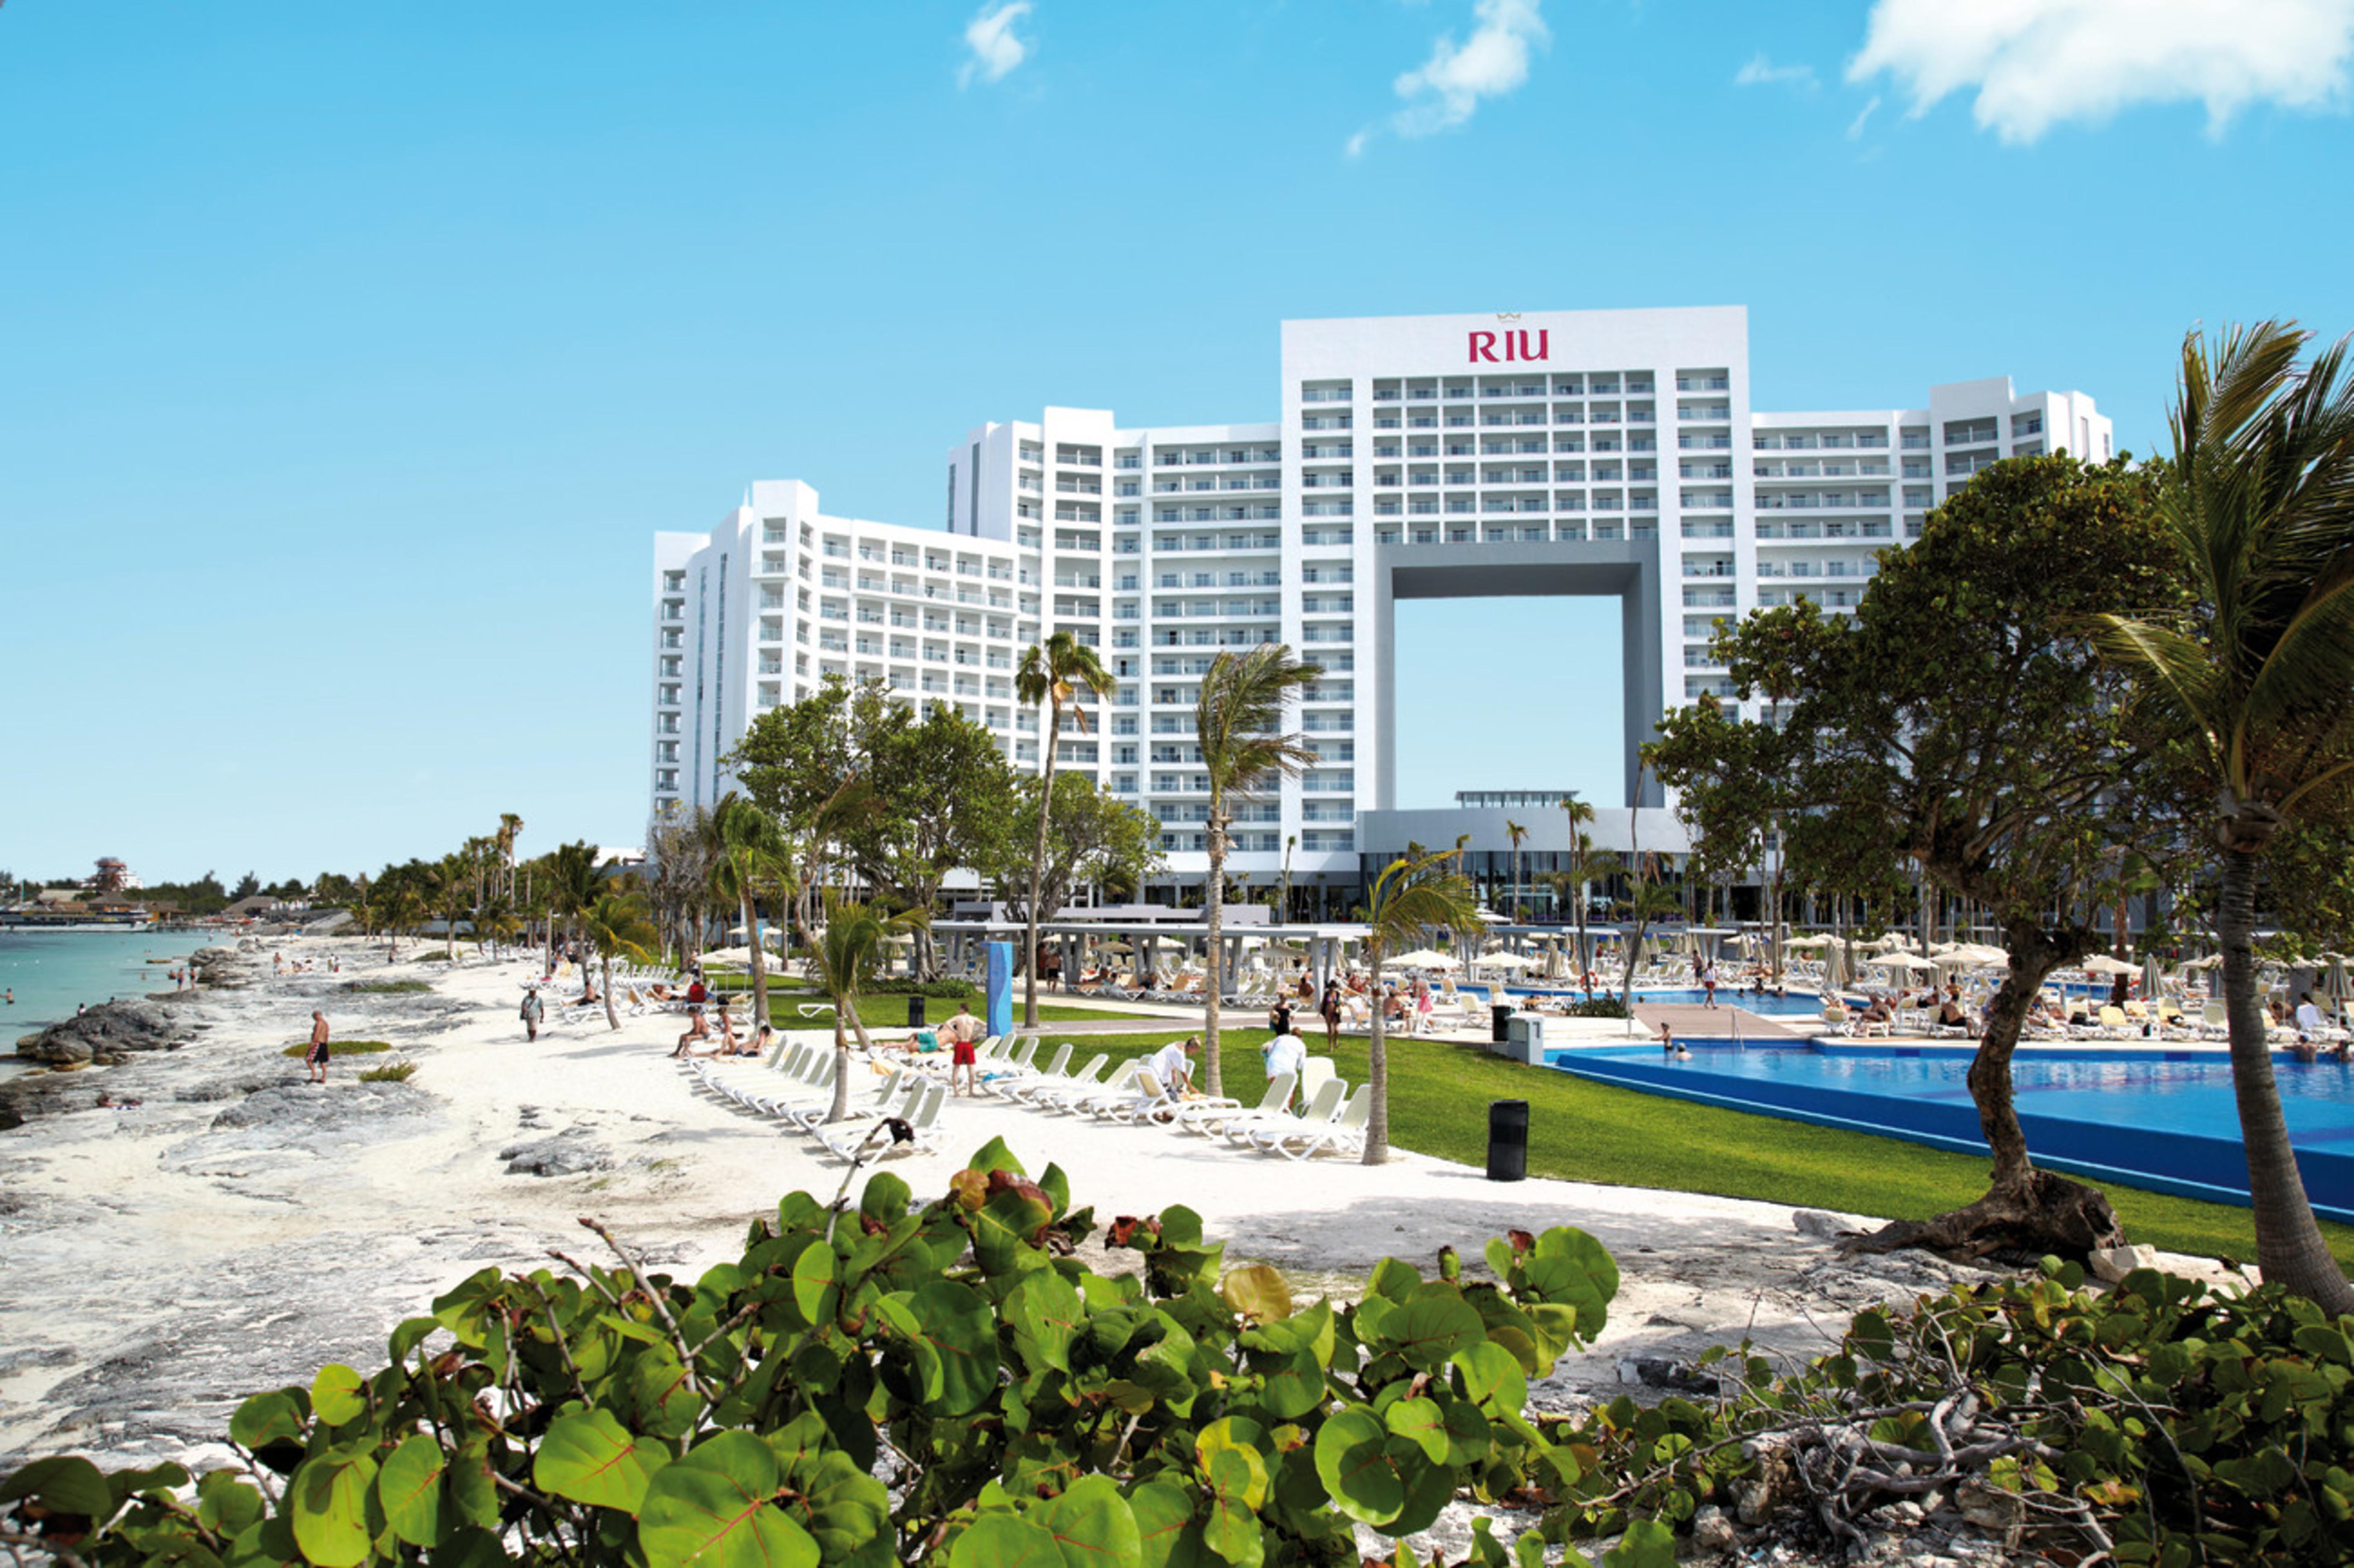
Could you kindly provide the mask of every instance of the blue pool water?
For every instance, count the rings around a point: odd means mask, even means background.
[[[2013,1061],[2018,1114],[2038,1163],[2217,1201],[2246,1202],[2245,1171],[2228,1062],[2220,1052],[2097,1049],[2026,1052]],[[1758,1048],[1728,1041],[1692,1041],[1693,1059],[1674,1063],[1651,1047],[1548,1052],[1548,1065],[1579,1075],[1675,1097],[1882,1133],[1978,1153],[1985,1150],[1967,1085],[1969,1048],[1881,1046]],[[2354,1066],[2280,1059],[2274,1064],[2285,1118],[2314,1207],[2334,1218],[2354,1221]]]

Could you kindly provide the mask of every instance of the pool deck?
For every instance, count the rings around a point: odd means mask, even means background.
[[[1695,1003],[1647,1001],[1638,992],[1632,1009],[1646,1039],[1655,1040],[1660,1024],[1665,1022],[1676,1035],[1694,1039],[1720,1039],[1734,1037],[1802,1044],[1824,1031],[1819,1018],[1767,1016],[1741,1010],[1730,996],[1712,1010]]]

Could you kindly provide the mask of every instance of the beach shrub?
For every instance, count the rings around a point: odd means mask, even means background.
[[[930,999],[951,1001],[978,1001],[981,996],[981,990],[966,980],[947,978],[927,980],[900,978],[875,981],[861,985],[862,996],[896,995],[918,995]]]
[[[1566,1016],[1588,1018],[1624,1019],[1629,1016],[1628,1005],[1622,998],[1611,995],[1597,995],[1590,998],[1579,998],[1569,1001],[1564,1009]]]
[[[393,1048],[388,1043],[377,1041],[330,1041],[328,1049],[331,1060],[336,1057],[386,1053]],[[299,1059],[307,1055],[310,1047],[306,1040],[282,1048],[281,1056]]]
[[[416,1073],[418,1065],[411,1061],[401,1061],[363,1070],[358,1075],[358,1081],[366,1083],[387,1082],[406,1082]]]
[[[1672,1397],[1647,1409],[1622,1398],[1553,1436],[1589,1457],[1580,1493],[1549,1525],[1572,1535],[1610,1533],[1633,1518],[1688,1519],[1712,1502],[1748,1517],[1774,1507],[1797,1507],[1829,1524],[1904,1499],[1954,1501],[1973,1524],[2062,1562],[2109,1559],[2120,1563],[2341,1564],[2354,1560],[2354,1316],[2336,1318],[2279,1287],[2224,1288],[2140,1269],[2106,1294],[2087,1292],[2078,1266],[2047,1258],[2037,1277],[1957,1288],[1903,1310],[1857,1314],[1836,1351],[1783,1374],[1744,1347],[1705,1353],[1698,1372],[1719,1380],[1730,1397],[1704,1402]]]
[[[417,980],[366,980],[346,982],[341,989],[345,992],[356,994],[412,994],[429,992],[432,990],[431,982]]]
[[[257,1394],[236,1410],[228,1435],[249,1462],[194,1478],[175,1465],[104,1475],[82,1457],[43,1458],[0,1484],[0,1529],[69,1549],[85,1568],[166,1561],[197,1564],[552,1562],[652,1568],[884,1568],[918,1559],[953,1568],[1194,1568],[1356,1563],[1355,1525],[1398,1536],[1424,1529],[1461,1489],[1487,1499],[1575,1486],[1581,1460],[1524,1418],[1528,1382],[1603,1329],[1617,1270],[1592,1236],[1565,1227],[1489,1245],[1499,1283],[1463,1282],[1447,1256],[1436,1279],[1394,1258],[1380,1264],[1354,1305],[1302,1301],[1270,1266],[1229,1266],[1182,1206],[1106,1226],[1108,1245],[1141,1255],[1140,1274],[1098,1275],[1072,1253],[1098,1226],[1052,1165],[1034,1179],[994,1139],[928,1203],[893,1173],[873,1174],[854,1207],[795,1192],[751,1228],[743,1255],[689,1282],[650,1272],[608,1234],[621,1266],[473,1275],[391,1332],[389,1363],[368,1372],[330,1364],[309,1383]],[[1667,1531],[1646,1525],[1613,1560],[1632,1568],[1673,1563]],[[1543,1561],[1542,1543],[1524,1536],[1511,1555],[1482,1531],[1490,1568]]]
[[[420,948],[408,955],[409,961],[420,963],[438,962],[449,962],[451,957],[447,952],[437,949],[426,949]]]

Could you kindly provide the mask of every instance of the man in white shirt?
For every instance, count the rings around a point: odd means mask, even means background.
[[[1303,1072],[1308,1053],[1304,1041],[1295,1033],[1287,1032],[1272,1037],[1263,1048],[1263,1058],[1267,1077],[1271,1081],[1279,1075],[1290,1075],[1295,1091]],[[1290,1101],[1288,1094],[1284,1108],[1288,1108]]]
[[[2309,1038],[2319,1033],[2326,1026],[2321,1013],[2309,991],[2304,993],[2295,1013],[2296,1025],[2300,1033]]]
[[[1200,1050],[1198,1039],[1190,1037],[1182,1042],[1172,1042],[1160,1048],[1150,1059],[1146,1069],[1160,1084],[1168,1096],[1176,1097],[1190,1092],[1192,1086],[1192,1059]]]

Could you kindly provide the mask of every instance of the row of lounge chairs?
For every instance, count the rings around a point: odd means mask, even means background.
[[[911,1066],[892,1068],[874,1090],[854,1100],[848,1119],[827,1122],[833,1102],[838,1055],[829,1045],[808,1044],[793,1046],[775,1066],[758,1062],[700,1058],[685,1059],[705,1089],[753,1113],[774,1120],[786,1131],[810,1137],[833,1156],[848,1162],[908,1149],[926,1153],[938,1152],[939,1118],[949,1089],[945,1081]],[[905,1124],[913,1135],[907,1142],[875,1143],[885,1124],[894,1118]]]
[[[1305,1160],[1320,1153],[1361,1156],[1371,1105],[1369,1086],[1350,1087],[1334,1075],[1331,1058],[1310,1057],[1298,1081],[1288,1073],[1274,1076],[1256,1107],[1234,1098],[1183,1096],[1161,1082],[1143,1059],[1129,1060],[1107,1076],[1108,1055],[1098,1052],[1076,1068],[1071,1066],[1072,1046],[1060,1044],[1043,1067],[1035,1064],[1038,1042],[1001,1040],[984,1044],[978,1072],[979,1085],[992,1095],[1044,1113],[1083,1117],[1131,1126],[1153,1125],[1294,1160]],[[1302,1091],[1306,1107],[1297,1117],[1286,1109],[1296,1088]]]

